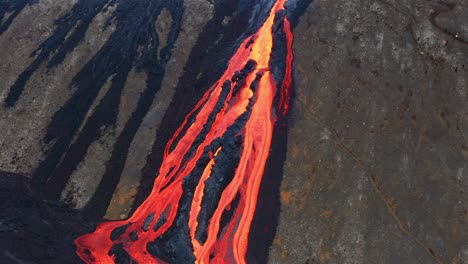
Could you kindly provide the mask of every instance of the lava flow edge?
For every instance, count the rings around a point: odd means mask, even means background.
[[[285,125],[284,118],[289,108],[292,90],[292,35],[289,22],[284,9],[285,0],[278,0],[271,9],[270,15],[256,33],[245,39],[231,59],[227,69],[218,81],[205,94],[167,145],[162,164],[150,195],[136,210],[128,220],[101,223],[94,232],[80,237],[75,241],[78,255],[87,263],[118,263],[125,260],[140,263],[162,263],[178,261],[201,263],[245,263],[251,227],[254,216],[261,184],[271,147],[274,129],[278,122]],[[275,26],[284,32],[286,49],[282,82],[276,81],[271,70],[271,64]],[[210,195],[209,183],[220,191],[218,204],[214,205],[203,196]],[[238,166],[222,164],[238,160]],[[283,20],[278,23],[274,23],[277,16]],[[180,254],[179,249],[185,249],[185,254]],[[181,131],[190,122],[188,129]],[[233,177],[224,177],[230,173]]]

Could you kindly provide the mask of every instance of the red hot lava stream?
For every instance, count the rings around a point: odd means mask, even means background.
[[[115,263],[115,255],[110,254],[114,246],[119,245],[128,255],[131,260],[137,263],[166,263],[148,252],[148,244],[163,236],[177,220],[180,203],[184,193],[184,183],[201,162],[204,166],[195,185],[188,208],[188,216],[182,219],[188,221],[188,234],[195,263],[246,263],[246,256],[251,225],[256,209],[260,186],[271,145],[274,126],[280,116],[284,116],[288,111],[291,94],[292,76],[292,35],[289,21],[285,15],[281,24],[286,38],[286,59],[282,84],[277,84],[269,67],[272,55],[274,35],[273,29],[276,12],[283,10],[286,0],[278,0],[272,8],[268,18],[255,34],[246,38],[230,60],[227,69],[221,77],[204,95],[168,143],[165,150],[162,164],[150,195],[127,220],[104,222],[98,225],[94,232],[80,237],[75,241],[78,255],[87,263]],[[223,144],[214,144],[215,141],[227,137],[241,139],[238,158],[232,179],[221,192],[217,204],[205,225],[204,240],[197,236],[200,226],[200,215],[203,210],[203,198],[210,190],[206,187],[221,154],[224,150]],[[222,226],[223,212],[231,210],[235,203],[235,207],[228,223]],[[237,126],[234,134],[229,136],[228,132]],[[205,163],[199,161],[207,158]],[[200,138],[200,134],[206,135]]]

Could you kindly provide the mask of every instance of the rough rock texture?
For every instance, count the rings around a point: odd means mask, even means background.
[[[296,95],[289,133],[287,158],[281,190],[282,211],[275,241],[270,256],[270,263],[468,263],[467,222],[468,98],[468,1],[451,1],[453,7],[438,1],[364,1],[360,0],[332,1],[318,0],[308,8],[295,30],[295,87]]]
[[[154,136],[161,123],[164,114],[174,94],[178,80],[189,57],[190,52],[197,39],[200,32],[211,17],[212,17],[213,7],[210,3],[204,1],[185,1],[186,12],[183,18],[182,25],[182,34],[180,34],[174,48],[174,58],[170,60],[166,68],[167,73],[164,77],[162,83],[162,87],[155,99],[141,126],[138,131],[133,144],[130,147],[130,154],[126,161],[126,165],[122,173],[123,176],[114,195],[106,217],[112,219],[119,219],[127,216],[133,201],[126,198],[131,194],[135,194],[138,183],[135,179],[134,175],[138,175],[144,165],[144,161],[142,158],[142,152],[146,156],[151,150],[152,141],[157,140]],[[170,13],[163,13],[160,18],[156,22],[156,27],[160,35],[167,36],[171,19]],[[197,16],[201,13],[205,14],[205,16]],[[191,32],[189,35],[185,32]]]
[[[23,93],[14,107],[0,109],[0,145],[2,149],[0,156],[0,169],[29,176],[33,175],[44,159],[48,150],[54,142],[44,142],[54,115],[74,94],[73,79],[86,63],[90,61],[109,39],[115,28],[115,20],[111,17],[117,7],[111,5],[98,13],[91,21],[84,37],[59,65],[48,69],[44,62],[27,83]],[[173,54],[166,66],[161,88],[158,92],[130,144],[123,169],[121,179],[108,210],[106,217],[110,219],[119,219],[127,216],[139,183],[141,172],[154,141],[156,132],[174,93],[175,87],[193,47],[206,23],[212,16],[213,4],[202,0],[186,0],[183,7],[185,11],[181,26],[182,31],[174,45]],[[101,127],[101,133],[87,148],[86,152],[73,171],[69,172],[69,178],[61,194],[62,200],[79,209],[83,208],[95,193],[107,169],[106,164],[110,161],[114,145],[135,110],[144,91],[148,77],[146,73],[136,69],[136,65],[130,72],[122,90],[115,124]],[[59,23],[55,21],[70,12],[77,1],[38,1],[25,6],[9,27],[0,37],[0,44],[2,55],[0,94],[1,102],[6,98],[10,88],[19,76],[38,56],[30,55],[44,41],[53,34]],[[153,24],[160,39],[156,55],[160,61],[161,50],[166,46],[173,21],[171,14],[164,8]],[[86,133],[85,125],[111,89],[112,79],[109,78],[87,111],[85,118],[73,140]],[[67,39],[72,34],[68,32]],[[62,157],[67,157],[65,152]]]
[[[294,29],[294,64],[295,97],[290,122],[287,157],[280,197],[282,203],[279,224],[269,257],[269,263],[440,263],[463,264],[468,262],[467,222],[468,128],[468,2],[464,0],[441,1],[431,0],[315,0],[307,9]],[[78,162],[64,149],[59,155],[76,166],[72,169],[58,161],[59,172],[50,168],[50,174],[63,173],[68,179],[56,195],[61,202],[78,209],[85,208],[96,196],[103,179],[117,179],[105,216],[108,220],[128,217],[145,174],[154,175],[157,157],[151,157],[154,150],[165,143],[158,132],[165,132],[160,126],[178,86],[187,98],[179,97],[181,107],[201,94],[200,90],[216,78],[218,60],[210,61],[205,57],[226,55],[225,47],[232,45],[242,30],[231,16],[230,1],[226,1],[226,10],[216,10],[213,0],[185,0],[179,33],[175,40],[169,36],[178,12],[164,7],[152,22],[159,42],[154,57],[159,61],[166,59],[160,87],[146,102],[146,83],[150,75],[161,73],[141,70],[142,65],[132,65],[120,93],[112,101],[116,122],[94,128],[92,117],[112,89],[112,81],[118,74],[110,75],[93,100],[70,143],[94,131],[97,136],[83,140],[89,143]],[[119,26],[114,14],[117,6],[111,5],[102,9],[91,20],[83,38],[54,68],[42,63],[32,75],[15,107],[0,107],[0,171],[8,171],[3,182],[7,188],[15,184],[10,172],[35,177],[39,166],[48,160],[47,154],[57,141],[45,139],[54,116],[78,90],[72,78],[104,48]],[[4,101],[17,78],[37,57],[30,54],[58,28],[57,19],[70,12],[78,0],[45,0],[33,1],[9,0],[4,3],[30,2],[17,12],[9,10],[0,22],[0,101]],[[28,190],[23,196],[13,197],[18,203],[5,205],[5,214],[28,214],[32,204],[47,211],[44,216],[34,211],[31,222],[46,221],[37,228],[13,218],[2,221],[0,231],[37,230],[50,233],[54,240],[67,226],[52,227],[63,218],[70,223],[76,223],[75,211],[41,202]],[[39,263],[51,263],[49,258],[72,252],[71,241],[78,230],[71,230],[65,239],[68,246],[54,245],[54,252],[45,252],[42,244],[22,257],[28,261],[40,255]],[[31,243],[39,245],[41,234],[33,236],[29,245],[23,241],[4,251],[0,257],[14,263],[30,263],[18,258]],[[129,122],[142,100],[150,106],[139,114],[141,123],[135,128]],[[129,128],[135,134],[123,140],[129,147],[112,153],[123,145],[119,139]],[[114,176],[108,164],[116,161],[124,164]],[[1,31],[11,15],[16,15],[6,31]],[[172,113],[180,118],[191,106]],[[170,57],[165,49],[172,40],[173,44]],[[1,246],[8,247],[9,237],[0,241]],[[181,82],[194,84],[189,87],[179,87]],[[139,46],[137,54],[144,54],[144,48]],[[23,187],[30,180],[20,180]],[[224,29],[235,36],[224,35]],[[112,2],[95,0],[88,3]],[[91,126],[84,128],[89,119]]]

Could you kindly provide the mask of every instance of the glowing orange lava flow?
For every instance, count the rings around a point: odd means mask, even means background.
[[[270,151],[274,126],[279,116],[287,114],[291,93],[292,71],[292,35],[287,17],[281,17],[280,29],[286,37],[286,58],[282,83],[277,84],[270,69],[274,36],[275,15],[284,8],[285,0],[278,0],[272,8],[269,16],[257,32],[245,40],[230,60],[227,69],[218,81],[205,94],[168,143],[165,150],[162,164],[150,195],[128,220],[101,223],[94,232],[80,237],[75,241],[78,255],[87,263],[115,263],[116,254],[112,253],[116,246],[125,251],[132,263],[166,263],[163,259],[149,252],[148,244],[163,236],[174,225],[183,220],[188,239],[195,263],[245,263],[249,233],[256,208],[257,200],[266,162]],[[203,228],[204,235],[200,238],[200,225],[201,213],[204,209],[203,198],[211,191],[207,186],[214,174],[214,168],[222,162],[221,156],[227,153],[229,147],[223,140],[240,141],[238,155],[232,178],[219,193],[219,199]],[[185,192],[184,186],[195,173],[199,171],[194,187],[189,196]],[[224,212],[232,212],[228,222],[223,224]],[[179,208],[186,197],[190,197],[187,208]],[[187,217],[178,218],[182,209],[187,212]]]

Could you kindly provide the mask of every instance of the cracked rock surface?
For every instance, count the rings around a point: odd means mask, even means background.
[[[389,0],[367,1],[319,1],[310,5],[295,29],[295,99],[288,140],[288,150],[281,190],[282,207],[277,235],[270,255],[270,263],[466,263],[468,259],[467,229],[468,121],[468,1],[394,1]]]

